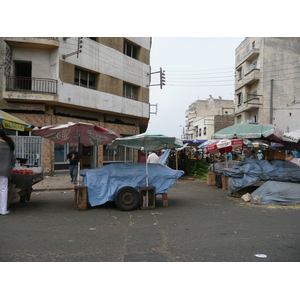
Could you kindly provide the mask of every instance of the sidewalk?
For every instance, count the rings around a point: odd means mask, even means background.
[[[74,188],[74,184],[70,182],[70,178],[69,171],[58,171],[60,172],[55,172],[54,176],[44,176],[44,180],[43,180],[38,183],[37,183],[32,187],[34,191],[49,190],[69,190]]]

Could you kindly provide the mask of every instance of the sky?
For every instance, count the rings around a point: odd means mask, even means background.
[[[150,54],[150,58],[151,72],[157,72],[162,68],[165,72],[165,84],[162,89],[158,86],[150,86],[150,96],[151,112],[155,112],[156,108],[153,105],[157,104],[157,115],[150,113],[150,119],[147,132],[154,134],[159,133],[180,138],[186,121],[185,112],[192,103],[197,100],[206,100],[211,95],[215,98],[221,97],[227,100],[234,100],[234,82],[235,60],[235,50],[246,37],[152,37],[152,44]],[[159,72],[151,75],[151,84],[158,84],[160,80]]]

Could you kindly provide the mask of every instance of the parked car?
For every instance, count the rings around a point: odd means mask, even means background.
[[[97,206],[105,203],[109,201],[115,201],[117,207],[123,210],[133,210],[138,208],[140,203],[140,187],[146,186],[146,163],[116,163],[93,169],[85,170],[81,170],[80,174],[83,178],[83,185],[88,186],[88,202],[91,207]],[[174,170],[162,164],[148,164],[148,186],[155,186],[155,194],[166,194],[171,186],[184,174],[184,171],[178,170]]]

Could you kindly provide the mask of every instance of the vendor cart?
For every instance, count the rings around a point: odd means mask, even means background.
[[[41,173],[35,173],[33,174],[12,174],[10,182],[11,185],[14,185],[14,188],[17,192],[20,198],[20,202],[30,201],[30,197],[33,189],[32,188],[33,185],[43,180],[43,174]]]

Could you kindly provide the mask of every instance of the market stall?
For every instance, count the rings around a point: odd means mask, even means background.
[[[32,188],[33,185],[43,180],[43,173],[37,173],[35,172],[31,173],[27,173],[31,171],[28,171],[24,170],[24,172],[20,173],[12,173],[11,179],[10,182],[10,189],[9,193],[10,193],[9,197],[10,201],[14,200],[18,195],[20,198],[20,202],[30,201],[30,197],[33,189]]]

